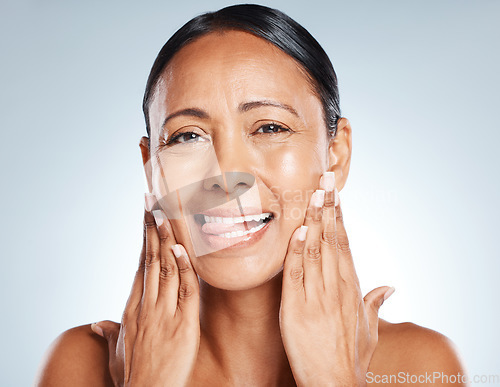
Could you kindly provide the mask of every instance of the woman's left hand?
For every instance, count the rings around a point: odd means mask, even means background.
[[[323,176],[321,185],[324,191],[319,190],[314,193],[306,213],[305,225],[295,230],[291,238],[284,264],[281,307],[280,312],[280,325],[283,342],[296,383],[300,386],[365,386],[368,367],[378,341],[378,312],[381,305],[393,292],[394,288],[385,286],[374,289],[363,298],[354,266],[344,225],[334,178],[333,172],[326,172]]]

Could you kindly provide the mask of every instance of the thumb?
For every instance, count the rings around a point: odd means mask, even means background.
[[[105,320],[103,321],[91,324],[91,328],[93,332],[107,340],[109,348],[114,350],[116,349],[116,345],[118,338],[120,330],[120,324],[109,320]]]
[[[378,313],[380,308],[384,302],[386,300],[395,292],[395,287],[383,286],[374,289],[367,294],[364,298],[365,307],[368,312],[368,315],[370,322],[378,321]]]

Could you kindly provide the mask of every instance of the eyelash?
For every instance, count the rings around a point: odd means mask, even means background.
[[[193,132],[188,131],[186,132],[179,133],[175,135],[166,142],[165,145],[171,145],[176,143],[177,139],[181,138],[181,137],[189,134],[193,134],[199,136],[197,137],[202,137],[198,134]],[[261,126],[256,130],[259,130],[265,127],[274,127],[278,128],[282,132],[293,132],[292,130],[281,125],[276,123],[269,123]],[[272,132],[270,133],[261,133],[264,134],[277,134],[276,132]]]

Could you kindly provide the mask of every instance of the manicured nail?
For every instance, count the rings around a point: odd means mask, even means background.
[[[336,208],[339,204],[340,198],[339,199],[339,194],[337,188],[335,187],[334,192],[335,200],[335,204],[334,204]]]
[[[331,192],[334,190],[335,186],[335,176],[334,172],[330,171],[326,171],[328,172],[324,172],[321,187],[322,188],[327,192]]]
[[[390,287],[384,294],[384,301],[388,299],[395,291],[395,288],[394,287]]]
[[[103,331],[102,328],[95,323],[92,323],[91,326],[92,331],[101,336],[104,337]]]
[[[155,198],[153,194],[148,192],[146,192],[145,195],[145,209],[147,212],[151,212],[151,210],[153,207],[155,203]]]
[[[304,225],[300,227],[300,229],[298,233],[298,240],[301,241],[305,241],[307,233],[308,228],[309,227]]]
[[[163,214],[161,210],[153,210],[152,213],[155,219],[157,226],[161,226],[164,222],[164,219]]]
[[[323,190],[316,190],[313,194],[314,198],[313,199],[313,206],[318,207],[322,207],[324,203],[325,191]]]
[[[178,244],[173,244],[175,245],[171,246],[173,252],[176,258],[180,258],[182,254],[180,247]]]

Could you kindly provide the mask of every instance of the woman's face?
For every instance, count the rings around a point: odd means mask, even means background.
[[[223,33],[211,33],[182,48],[169,63],[159,81],[150,108],[150,185],[162,208],[169,217],[177,242],[185,246],[199,277],[214,287],[231,290],[252,288],[262,284],[280,272],[292,232],[302,224],[310,196],[318,187],[320,175],[329,168],[328,141],[321,104],[305,74],[293,59],[268,42],[245,32],[228,31]]]

